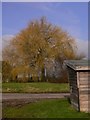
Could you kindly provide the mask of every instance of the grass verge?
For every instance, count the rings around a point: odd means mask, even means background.
[[[90,118],[90,114],[79,112],[74,109],[69,103],[66,99],[57,99],[59,100],[53,99],[55,100],[42,100],[35,103],[33,103],[27,104],[21,107],[6,107],[4,108],[2,114],[3,112],[3,118]]]
[[[40,82],[36,83],[3,83],[2,86],[2,92],[5,93],[54,93],[65,92],[69,92],[69,86],[66,82],[66,84],[62,84],[58,83],[59,84],[55,83],[51,83]]]

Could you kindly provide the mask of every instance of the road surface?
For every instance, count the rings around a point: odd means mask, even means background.
[[[71,94],[67,93],[44,93],[38,94],[24,93],[3,93],[2,96],[2,100],[11,100],[18,99],[16,100],[21,99],[37,99],[35,98],[43,99],[46,98],[44,99],[48,98],[46,99],[53,98],[64,98],[69,96]]]

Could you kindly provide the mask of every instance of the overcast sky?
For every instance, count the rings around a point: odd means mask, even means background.
[[[51,23],[61,27],[65,30],[69,32],[69,34],[73,36],[78,42],[77,41],[80,50],[79,51],[85,52],[86,55],[87,53],[88,48],[87,50],[88,42],[87,44],[88,38],[88,3],[86,2],[66,2],[58,2],[42,3],[38,2],[34,3],[28,2],[27,3],[19,2],[12,3],[8,2],[9,3],[2,3],[2,34],[4,37],[4,38],[10,35],[10,37],[16,34],[21,30],[26,27],[28,23],[34,19],[38,19],[43,16],[46,16],[47,20]]]

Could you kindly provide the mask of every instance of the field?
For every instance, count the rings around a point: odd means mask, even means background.
[[[21,107],[15,106],[17,107],[7,107],[3,108],[3,118],[90,118],[90,114],[79,112],[74,109],[66,99],[57,99],[52,100],[42,100],[34,103],[30,103],[22,106]]]
[[[20,105],[22,106],[14,105],[16,106],[9,105],[11,106],[4,106],[2,110],[3,118],[90,118],[90,114],[79,112],[74,109],[66,98],[62,99],[53,99],[41,100],[26,104],[27,103]],[[48,83],[40,82],[38,83],[3,83],[2,86],[2,91],[8,93],[56,93],[65,92],[69,92],[69,84],[52,83]]]
[[[65,92],[69,92],[69,86],[66,82],[66,84],[62,84],[58,83],[59,84],[55,83],[47,83],[41,82],[35,83],[37,82],[33,83],[3,83],[2,86],[2,92],[5,93],[11,93],[9,92],[14,93],[54,93]]]

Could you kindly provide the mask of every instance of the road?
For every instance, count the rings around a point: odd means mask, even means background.
[[[2,100],[1,98],[3,107],[8,106],[21,106],[26,104],[27,103],[37,102],[38,100],[47,99],[55,99],[68,98],[70,94],[68,93],[46,93],[38,94],[24,93],[3,93],[2,96]]]
[[[24,93],[3,93],[2,96],[2,100],[11,100],[18,99],[16,100],[21,99],[43,99],[46,98],[44,99],[48,98],[46,99],[53,98],[64,98],[69,96],[71,94],[67,93],[44,93],[38,94]]]

